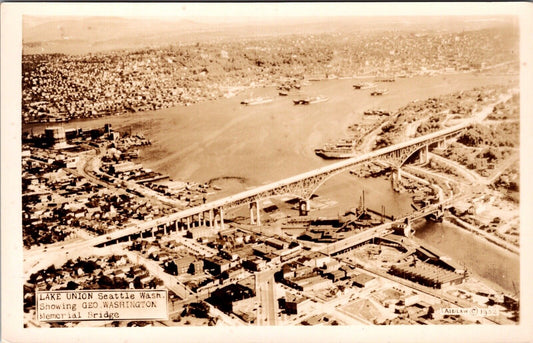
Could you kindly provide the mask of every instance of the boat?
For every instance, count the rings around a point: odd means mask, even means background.
[[[286,92],[279,92],[279,96],[286,96],[289,94]]]
[[[390,116],[390,112],[388,111],[381,110],[377,109],[379,110],[368,110],[362,113],[365,115],[369,116],[373,115],[382,116]]]
[[[384,95],[389,93],[389,90],[387,89],[377,89],[373,91],[369,94],[372,96],[379,96]]]
[[[353,88],[357,90],[369,89],[377,87],[374,83],[364,82],[363,83],[359,83],[353,84]]]
[[[396,81],[394,77],[379,77],[381,78],[376,78],[375,82],[394,82]]]
[[[318,96],[311,98],[309,101],[310,104],[312,104],[324,102],[329,100],[329,98],[327,97],[321,96]]]
[[[325,147],[320,149],[315,149],[315,154],[325,159],[345,159],[350,158],[355,156],[353,149],[352,149],[329,148]]]
[[[354,140],[348,139],[343,139],[335,144],[326,144],[321,148],[315,149],[315,154],[323,158],[328,159],[343,159],[353,157],[355,156],[354,147]]]
[[[273,101],[272,98],[258,97],[256,98],[251,98],[241,101],[241,104],[246,105],[257,105],[262,104],[269,103]]]
[[[327,97],[321,96],[317,96],[315,97],[300,99],[294,99],[293,102],[296,105],[305,105],[318,103],[327,101],[330,99]]]

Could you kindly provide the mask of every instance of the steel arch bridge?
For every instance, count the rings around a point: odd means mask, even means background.
[[[301,200],[300,209],[304,206],[307,212],[309,208],[309,200],[319,187],[332,177],[362,163],[374,161],[382,161],[391,165],[395,168],[399,168],[413,155],[421,149],[426,148],[433,144],[445,141],[455,136],[468,127],[469,122],[448,128],[401,143],[370,152],[362,155],[344,160],[307,172],[220,199],[174,213],[167,216],[148,221],[119,231],[113,232],[105,238],[97,238],[99,243],[127,236],[160,229],[162,227],[166,230],[166,226],[184,227],[185,220],[187,229],[194,227],[193,223],[224,228],[224,213],[231,209],[246,205],[250,205],[250,216],[253,223],[260,224],[260,214],[259,201],[265,199],[281,196],[291,195]],[[252,220],[255,210],[257,221]]]

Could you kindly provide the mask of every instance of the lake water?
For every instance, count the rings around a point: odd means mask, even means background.
[[[314,149],[329,141],[343,136],[348,125],[361,121],[363,111],[373,108],[394,110],[417,98],[421,100],[460,90],[496,83],[506,82],[510,77],[486,76],[475,73],[399,79],[395,82],[379,85],[390,89],[390,94],[380,97],[372,97],[369,90],[354,90],[352,85],[355,81],[350,79],[313,82],[303,88],[300,94],[290,92],[288,97],[280,97],[274,87],[249,89],[233,98],[205,102],[186,107],[181,107],[81,121],[75,121],[64,124],[65,128],[74,127],[90,128],[101,127],[105,123],[111,123],[114,128],[131,128],[132,132],[142,132],[152,141],[152,145],[142,151],[141,161],[146,167],[168,174],[174,179],[204,182],[214,178],[237,177],[245,179],[240,185],[246,187],[255,186],[275,181],[331,163],[322,159],[314,154]],[[307,106],[294,106],[291,98],[322,95],[329,97],[329,101]],[[267,104],[252,106],[242,106],[239,101],[252,96],[270,96],[275,100]],[[42,130],[44,125],[34,125],[34,134]]]

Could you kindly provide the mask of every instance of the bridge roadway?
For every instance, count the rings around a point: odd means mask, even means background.
[[[458,133],[473,122],[470,120],[464,123],[451,127],[426,135],[414,138],[408,141],[367,153],[360,156],[344,160],[307,172],[303,173],[266,185],[261,186],[201,205],[190,208],[171,214],[167,216],[155,219],[96,238],[91,244],[96,245],[111,240],[117,239],[126,236],[139,233],[184,219],[218,209],[227,209],[236,207],[278,194],[288,194],[283,189],[288,186],[294,184],[325,174],[330,174],[338,171],[342,171],[361,163],[377,159],[382,156],[390,154],[400,150],[426,143],[429,144],[438,141],[444,137]]]

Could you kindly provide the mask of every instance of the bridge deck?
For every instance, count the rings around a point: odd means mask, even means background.
[[[473,118],[461,124],[419,137],[414,138],[406,142],[397,144],[377,150],[355,157],[344,160],[310,171],[292,176],[273,183],[261,186],[204,204],[183,210],[164,217],[145,222],[136,226],[111,233],[106,236],[115,239],[156,227],[160,225],[174,222],[181,219],[186,218],[215,209],[229,207],[230,205],[260,198],[262,194],[266,194],[276,189],[324,174],[330,173],[334,171],[346,169],[366,161],[372,160],[377,158],[411,146],[433,141],[448,135],[454,134],[462,130],[473,122]]]

